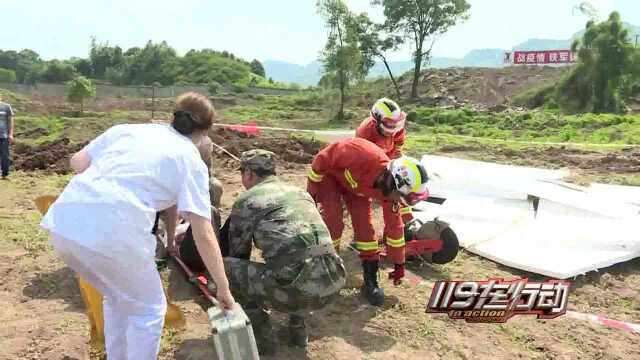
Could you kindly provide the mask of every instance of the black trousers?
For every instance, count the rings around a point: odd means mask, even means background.
[[[180,256],[184,263],[194,272],[205,272],[207,269],[196,247],[192,232],[191,225],[187,231],[184,238],[180,244]],[[229,219],[228,217],[224,224],[220,230],[219,244],[222,256],[225,257],[229,256],[229,238],[228,234],[229,226]],[[251,252],[244,254],[234,254],[234,256],[248,260],[250,258]]]
[[[0,138],[0,163],[1,173],[3,177],[9,175],[10,159],[10,149],[9,140],[6,138]]]

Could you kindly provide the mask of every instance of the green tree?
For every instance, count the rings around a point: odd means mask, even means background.
[[[405,38],[413,41],[414,45],[413,57],[414,61],[414,69],[411,98],[417,98],[417,89],[422,65],[430,59],[432,49],[438,36],[444,33],[459,21],[467,18],[470,6],[466,0],[372,0],[373,5],[382,5],[386,19],[384,25],[389,33],[403,33]],[[429,44],[424,43],[429,39]]]
[[[126,58],[123,73],[123,82],[126,84],[143,85],[150,85],[154,82],[157,81],[163,85],[170,85],[174,84],[177,77],[179,59],[175,50],[164,41],[156,44],[149,41],[144,48],[139,51],[135,51],[134,54]]]
[[[251,72],[262,77],[264,77],[266,76],[264,67],[263,66],[257,59],[254,59],[250,64],[251,68]]]
[[[322,76],[319,81],[317,85],[321,88],[324,89],[331,89],[336,87],[336,79],[334,74],[331,74],[327,73]]]
[[[367,72],[375,63],[376,58],[380,59],[384,64],[395,89],[398,101],[401,96],[398,84],[389,66],[386,54],[389,51],[395,51],[403,42],[403,38],[397,35],[384,33],[384,26],[371,21],[366,13],[362,13],[353,19],[358,30],[361,53],[364,59],[363,63]]]
[[[25,49],[18,52],[18,56],[15,69],[16,73],[17,82],[22,83],[32,84],[40,80],[42,74],[45,70],[46,66],[40,57],[39,54],[32,50],[28,49]]]
[[[340,121],[344,120],[344,112],[345,94],[348,86],[351,82],[363,79],[366,75],[362,54],[359,48],[358,33],[356,24],[350,12],[343,0],[318,0],[317,5],[318,12],[323,18],[328,29],[328,39],[321,56],[325,74],[329,74],[336,77],[335,83],[340,93],[340,104],[335,120]]]
[[[124,55],[122,50],[119,46],[112,47],[107,43],[97,43],[96,38],[92,36],[90,51],[90,58],[93,72],[93,76],[99,79],[104,79],[107,68],[112,67],[117,67],[122,66],[124,59]]]
[[[247,85],[250,81],[251,68],[249,64],[241,61],[233,60],[228,56],[224,56],[220,53],[210,49],[205,49],[201,50],[191,50],[186,53],[184,57],[180,59],[179,72],[187,81],[194,83],[204,83],[217,82],[221,84],[238,84]]]
[[[15,83],[16,81],[16,75],[14,70],[0,68],[0,83]]]
[[[89,59],[81,58],[71,58],[70,60],[73,65],[78,73],[83,76],[88,77],[92,77],[93,75],[93,70],[91,61]]]
[[[574,41],[571,50],[578,53],[578,63],[560,82],[557,89],[557,96],[558,102],[562,109],[568,112],[620,113],[625,111],[625,98],[630,95],[630,85],[640,78],[640,59],[639,50],[634,47],[622,22],[619,13],[613,11],[607,21],[597,23],[592,20],[587,23],[585,32],[582,39]]]
[[[41,76],[41,79],[46,82],[53,83],[63,83],[68,81],[72,79],[76,76],[76,72],[74,67],[70,63],[62,61],[56,60],[52,60],[46,63],[46,67],[44,71]]]
[[[19,56],[17,52],[12,50],[4,51],[0,50],[0,68],[8,69],[12,70],[16,70],[18,61],[20,57]]]
[[[96,96],[95,88],[90,80],[83,76],[79,76],[67,83],[67,100],[71,103],[75,103],[80,104],[80,113],[83,114],[83,106],[86,99],[92,98]]]

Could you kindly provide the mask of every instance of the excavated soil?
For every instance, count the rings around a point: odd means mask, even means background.
[[[244,151],[259,148],[272,151],[277,154],[277,159],[285,166],[290,163],[299,164],[310,164],[314,156],[323,146],[322,142],[301,138],[263,135],[257,136],[220,128],[222,129],[211,130],[210,137],[214,143],[222,147],[227,151],[237,157]],[[32,146],[21,143],[16,144],[13,150],[13,164],[15,169],[24,171],[45,170],[50,173],[65,174],[70,173],[69,160],[71,155],[84,147],[86,143],[77,144],[71,143],[67,137],[50,142],[46,142],[36,146]],[[226,154],[220,148],[214,147],[214,152],[217,167],[235,168],[239,165],[232,157]]]
[[[325,144],[311,139],[291,137],[262,135],[257,136],[222,128],[218,128],[210,131],[209,135],[213,142],[238,158],[242,152],[249,150],[258,148],[268,150],[276,153],[278,161],[287,167],[286,163],[303,164],[308,164],[312,162],[313,157]],[[222,150],[214,146],[214,151],[217,166],[232,168],[237,167],[238,163]]]
[[[16,169],[26,171],[41,170],[45,170],[50,173],[65,174],[70,172],[69,159],[71,155],[81,149],[87,143],[79,144],[72,144],[68,138],[63,138],[50,142],[46,142],[36,146],[31,146],[24,144],[17,144],[14,148],[13,163]]]

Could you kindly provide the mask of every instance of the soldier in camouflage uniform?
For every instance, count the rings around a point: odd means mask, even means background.
[[[239,196],[233,206],[232,211],[221,233],[225,270],[234,296],[243,304],[252,321],[258,344],[263,353],[269,353],[275,344],[268,315],[260,306],[268,302],[274,310],[289,314],[289,345],[306,347],[308,337],[304,319],[310,312],[324,307],[334,299],[345,283],[345,269],[342,261],[334,250],[329,233],[312,199],[306,191],[281,181],[275,175],[275,155],[267,150],[250,150],[241,155],[241,169],[242,181],[247,191]],[[254,262],[249,260],[253,243],[262,253],[265,263]]]

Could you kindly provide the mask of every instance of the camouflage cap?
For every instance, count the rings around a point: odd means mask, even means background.
[[[256,149],[243,152],[240,159],[241,163],[241,168],[247,168],[255,171],[256,170],[260,171],[271,172],[275,171],[275,155],[273,152],[261,149]]]

